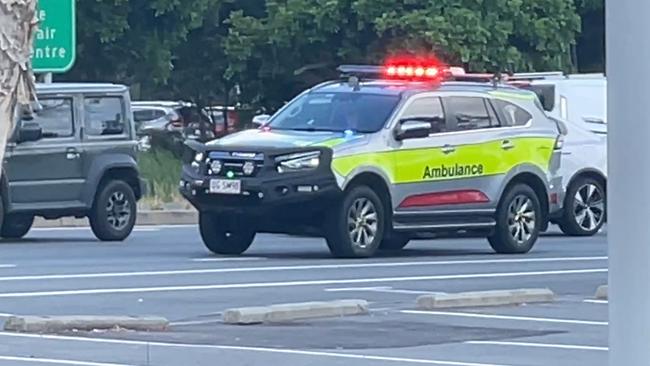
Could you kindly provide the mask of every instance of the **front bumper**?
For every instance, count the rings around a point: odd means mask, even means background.
[[[304,233],[303,227],[317,227],[322,224],[324,212],[343,195],[330,168],[329,160],[316,170],[281,174],[270,166],[253,177],[234,177],[241,181],[241,194],[216,194],[210,192],[210,180],[215,179],[226,179],[221,176],[211,176],[198,173],[196,169],[187,164],[183,166],[179,188],[180,193],[200,212],[207,212],[230,216],[235,215],[252,223],[258,232]]]

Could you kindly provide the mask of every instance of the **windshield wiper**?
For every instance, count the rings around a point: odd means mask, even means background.
[[[300,131],[313,132],[344,132],[341,130],[333,129],[329,128],[311,127],[303,127],[299,128],[289,128],[288,130]]]

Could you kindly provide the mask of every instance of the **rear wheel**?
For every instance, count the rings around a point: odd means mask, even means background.
[[[502,199],[497,210],[496,219],[496,226],[493,234],[488,239],[491,246],[497,253],[508,254],[515,254],[526,253],[530,251],[538,238],[543,219],[540,201],[532,188],[524,184],[516,184],[509,189],[505,194]]]
[[[4,238],[11,239],[18,239],[24,237],[28,233],[32,226],[34,221],[34,216],[30,215],[22,214],[10,214],[5,216],[0,229],[0,236]]]
[[[256,234],[254,230],[245,227],[245,223],[232,217],[226,217],[212,213],[201,212],[199,216],[199,227],[201,236],[205,246],[213,253],[223,255],[239,255],[245,252],[249,248],[253,241]]]
[[[602,183],[595,179],[584,177],[575,180],[567,190],[562,218],[558,224],[563,232],[568,235],[577,236],[591,236],[597,233],[604,224],[606,215],[606,193]]]
[[[97,238],[103,241],[121,241],[127,238],[132,231],[136,220],[136,199],[132,188],[126,182],[119,180],[111,180],[102,185],[97,195],[89,216],[90,225],[93,232]]]
[[[384,208],[380,199],[372,189],[366,186],[356,186],[349,190],[342,201],[333,208],[329,215],[326,225],[326,238],[328,246],[332,254],[337,257],[354,258],[370,257],[375,254],[384,236],[385,226]]]

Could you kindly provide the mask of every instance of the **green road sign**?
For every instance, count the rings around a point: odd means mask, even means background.
[[[73,66],[76,56],[76,31],[75,0],[39,0],[39,9],[36,14],[39,21],[38,31],[35,37],[34,51],[32,60],[34,71],[38,73],[44,73],[48,72],[57,73],[62,73],[67,71]]]

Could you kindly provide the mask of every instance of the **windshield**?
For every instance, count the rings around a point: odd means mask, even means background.
[[[369,133],[378,131],[384,126],[399,101],[399,97],[395,95],[387,95],[365,94],[357,92],[347,93],[310,93],[300,96],[271,120],[269,126],[276,129],[315,131],[341,131],[351,130],[356,132]]]

